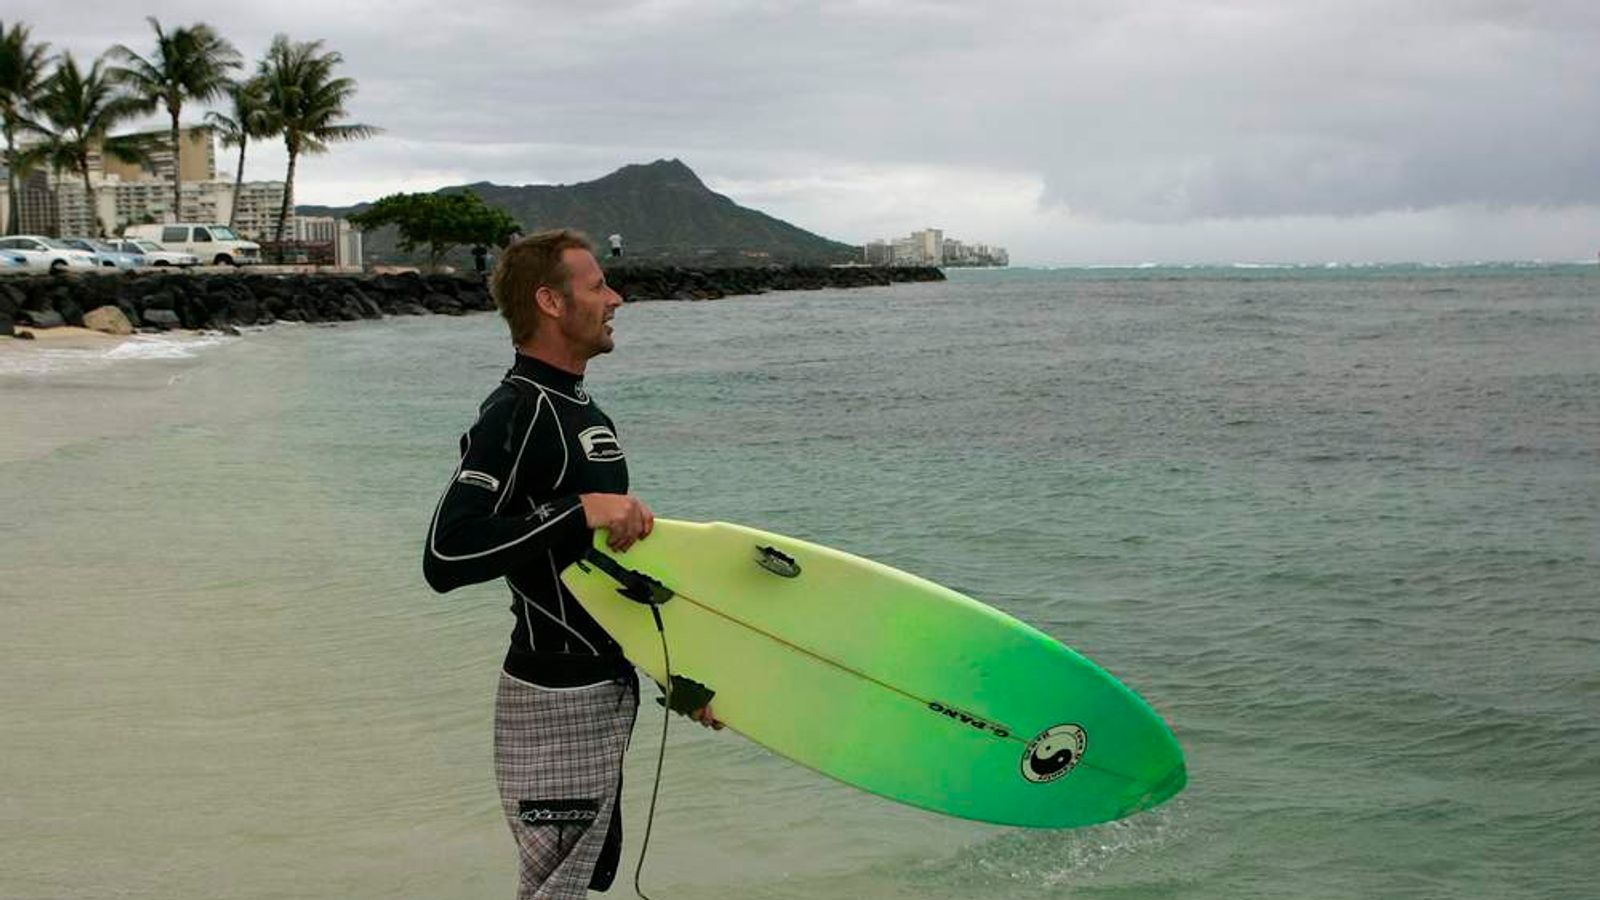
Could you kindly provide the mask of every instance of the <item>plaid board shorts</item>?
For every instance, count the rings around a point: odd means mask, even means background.
[[[591,886],[600,891],[609,887],[620,859],[621,833],[619,809],[623,754],[627,747],[638,708],[638,684],[613,681],[577,688],[544,688],[500,674],[495,711],[495,770],[504,813],[520,853],[518,900],[583,900]]]

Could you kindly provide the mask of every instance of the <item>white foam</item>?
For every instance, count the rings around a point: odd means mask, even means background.
[[[38,346],[26,345],[13,347],[0,354],[0,376],[46,377],[84,372],[120,363],[156,360],[177,360],[195,357],[201,350],[239,340],[239,338],[223,335],[185,336],[156,335],[134,335],[119,343],[108,347],[88,348],[53,347],[41,340]]]
[[[209,335],[197,337],[169,338],[140,335],[102,352],[107,360],[156,359],[178,359],[194,357],[202,349],[239,339],[222,335]]]

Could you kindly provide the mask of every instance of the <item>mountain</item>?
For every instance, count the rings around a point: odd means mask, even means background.
[[[751,265],[848,262],[861,259],[857,247],[824,238],[756,210],[742,207],[726,196],[711,191],[687,165],[674,159],[629,165],[596,180],[569,185],[499,185],[487,182],[442,188],[441,194],[469,190],[518,219],[527,232],[553,227],[573,227],[590,234],[602,256],[607,252],[607,235],[622,234],[626,262],[635,263],[718,265]],[[369,262],[419,261],[397,252],[392,228],[367,234],[364,248]],[[369,203],[348,207],[299,206],[298,214],[343,216],[366,208]],[[457,251],[456,265],[467,259],[463,251]]]

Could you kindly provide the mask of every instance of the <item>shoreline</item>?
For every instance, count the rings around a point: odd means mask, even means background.
[[[31,349],[42,350],[113,350],[128,344],[148,343],[153,344],[181,344],[219,336],[234,336],[228,332],[211,329],[175,329],[159,332],[137,332],[125,335],[112,334],[78,326],[65,325],[46,328],[18,325],[14,336],[0,337],[0,353],[26,352]]]
[[[144,360],[175,360],[191,358],[200,350],[237,339],[230,331],[176,329],[155,333],[111,334],[76,326],[65,325],[48,328],[17,326],[17,333],[30,333],[32,338],[0,337],[0,382],[16,378],[30,381],[68,376],[75,377],[107,365]]]
[[[0,279],[0,337],[21,329],[41,334],[65,326],[84,326],[87,313],[110,306],[137,332],[214,331],[286,321],[321,323],[403,316],[452,315],[495,310],[485,279],[441,274],[291,274],[246,270],[199,273],[177,272],[18,276]],[[790,266],[759,269],[618,268],[606,270],[613,286],[631,300],[707,300],[772,291],[882,287],[897,283],[945,280],[938,268],[897,270]]]
[[[28,349],[77,350],[110,349],[141,336],[136,334],[126,335],[115,335],[81,327],[68,325],[46,328],[18,325],[15,334],[7,339],[0,339],[0,353],[24,352]]]

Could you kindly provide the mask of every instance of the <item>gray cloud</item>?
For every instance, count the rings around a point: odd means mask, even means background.
[[[1280,0],[953,3],[903,0],[742,3],[699,0],[614,0],[584,5],[538,3],[334,5],[291,2],[243,6],[216,17],[214,4],[169,3],[154,11],[168,24],[208,18],[252,57],[286,24],[294,38],[324,38],[362,85],[352,113],[388,130],[384,138],[307,163],[305,199],[312,193],[486,179],[512,183],[576,181],[655,156],[681,156],[712,182],[739,185],[785,210],[818,218],[801,224],[858,239],[886,217],[870,200],[873,177],[889,192],[943,181],[946,196],[906,197],[911,212],[976,219],[1013,215],[1013,229],[1107,227],[1238,221],[1244,235],[1260,220],[1306,223],[1424,211],[1596,207],[1600,196],[1600,6],[1591,2]],[[149,34],[141,14],[112,3],[60,4],[24,0],[5,19],[31,22],[37,36],[90,56],[118,39],[139,49]],[[808,202],[794,184],[810,175],[828,203]],[[265,147],[253,177],[272,177],[273,151]]]

